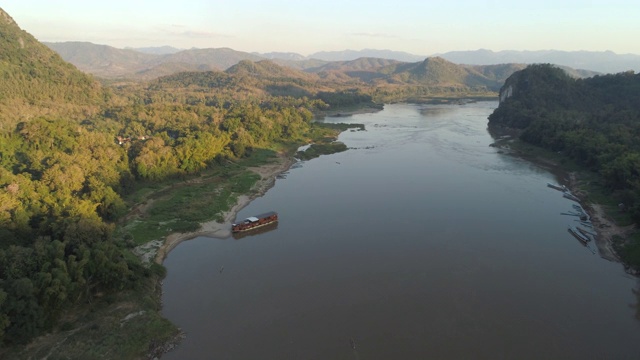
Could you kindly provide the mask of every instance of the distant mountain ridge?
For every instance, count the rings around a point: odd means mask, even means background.
[[[158,47],[144,47],[134,48],[128,47],[124,49],[132,50],[144,53],[156,55],[164,55],[176,53],[185,49],[181,49],[169,46],[162,46]]]
[[[541,63],[548,63],[556,65],[565,66],[575,69],[582,69],[594,71],[602,73],[617,73],[632,70],[636,72],[640,72],[640,55],[630,54],[619,54],[609,51],[598,52],[594,51],[567,51],[551,50],[529,51],[518,51],[508,50],[495,52],[490,50],[482,49],[471,51],[453,51],[438,55],[452,62],[463,64],[486,65],[502,63],[522,63],[526,64]]]
[[[401,61],[406,62],[414,62],[423,60],[428,56],[417,55],[399,51],[368,49],[364,49],[362,50],[325,51],[317,52],[310,55],[306,58],[310,58],[328,61],[349,61],[364,57],[369,58],[377,58]]]
[[[422,56],[398,51],[366,49],[362,50],[352,50],[317,52],[306,57],[296,54],[304,59],[315,59],[328,62],[343,61],[351,61],[360,58],[377,58],[407,62],[414,62],[421,61],[428,57],[438,56],[442,58],[458,64],[477,65],[495,65],[509,63],[532,64],[547,63],[579,70],[585,70],[602,73],[616,73],[631,70],[640,73],[640,55],[630,54],[617,54],[611,51],[567,51],[553,50],[523,51],[507,50],[495,52],[490,50],[484,49],[469,51],[454,51],[426,56]],[[271,59],[285,59],[275,54]]]
[[[224,70],[243,60],[259,61],[264,58],[256,55],[227,48],[189,49],[160,55],[138,51],[133,49],[120,49],[106,45],[101,45],[85,42],[62,42],[58,43],[43,43],[58,53],[61,57],[73,64],[81,70],[105,78],[136,78],[146,80],[182,71],[193,71]]]
[[[59,54],[65,60],[75,65],[78,69],[95,75],[101,77],[109,78],[113,74],[119,74],[139,71],[144,69],[146,64],[156,59],[156,55],[144,53],[130,49],[120,49],[105,45],[99,45],[88,42],[70,42],[54,43],[42,42],[47,46]]]
[[[291,52],[270,52],[268,53],[252,53],[254,54],[261,57],[272,60],[276,59],[292,61],[302,61],[308,58],[300,54]]]

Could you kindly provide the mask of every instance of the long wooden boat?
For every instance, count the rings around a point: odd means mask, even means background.
[[[547,186],[554,189],[564,192],[568,191],[568,188],[564,185],[558,185],[550,183],[547,183]]]
[[[576,225],[576,229],[582,233],[584,235],[588,237],[589,236],[597,236],[597,234],[593,232],[591,232],[585,229],[581,228],[577,226]]]
[[[579,203],[580,201],[581,200],[574,195],[570,193],[566,192],[564,194],[563,192],[563,197],[564,197],[568,199]]]
[[[278,221],[278,214],[272,211],[265,213],[261,214],[247,218],[239,223],[233,223],[231,228],[232,233],[236,233],[240,232],[254,229],[271,224]]]
[[[573,227],[569,227],[568,230],[568,231],[584,245],[588,245],[587,244],[591,239],[580,232],[577,228]]]
[[[278,229],[278,222],[273,222],[263,226],[259,226],[254,228],[243,231],[235,232],[232,233],[232,237],[236,240],[244,239],[245,237],[249,237],[264,234],[271,231]]]

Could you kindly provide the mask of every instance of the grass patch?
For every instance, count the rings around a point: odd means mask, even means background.
[[[215,167],[198,176],[193,176],[177,182],[176,179],[139,188],[136,192],[127,198],[128,203],[143,202],[153,198],[153,203],[145,213],[137,219],[133,219],[123,226],[119,232],[123,237],[132,238],[133,245],[141,245],[153,240],[160,239],[174,232],[191,232],[199,229],[200,223],[212,220],[223,221],[222,215],[235,204],[240,194],[248,194],[255,183],[260,179],[260,175],[245,169],[249,167],[255,167],[272,162],[277,158],[277,153],[271,149],[254,149],[250,157],[244,158]]]
[[[153,194],[164,187],[163,185],[158,183],[159,184],[145,184],[141,187],[135,190],[131,195],[127,197],[127,202],[131,204],[136,204],[144,202],[144,200],[148,198]]]
[[[155,199],[153,204],[144,216],[140,219],[132,222],[125,226],[124,230],[132,236],[135,244],[140,245],[155,239],[161,238],[173,232],[189,232],[199,230],[200,223],[212,220],[223,221],[222,215],[234,205],[239,194],[249,193],[252,186],[261,178],[258,174],[245,170],[235,169],[219,173],[217,177],[211,177],[207,180],[200,183],[195,183],[177,187]]]
[[[263,165],[274,161],[278,157],[277,153],[274,149],[254,148],[252,152],[250,157],[240,159],[238,163],[239,165],[244,166],[251,167]],[[278,149],[279,146],[275,148]]]

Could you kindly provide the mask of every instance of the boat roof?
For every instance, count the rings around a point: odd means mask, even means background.
[[[269,212],[263,213],[258,215],[246,218],[245,220],[252,222],[254,222],[258,221],[262,218],[270,217],[275,215],[276,217],[277,215],[277,213],[273,211],[271,211]]]

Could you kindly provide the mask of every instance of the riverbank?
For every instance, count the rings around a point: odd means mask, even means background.
[[[227,211],[222,214],[222,222],[214,220],[202,223],[200,229],[194,232],[176,232],[168,235],[164,240],[157,250],[156,254],[151,254],[154,260],[157,264],[161,264],[171,250],[178,246],[181,242],[202,236],[207,237],[223,239],[231,236],[231,226],[239,211],[248,205],[255,199],[264,195],[269,189],[275,185],[276,177],[290,168],[296,161],[293,157],[283,154],[279,154],[276,161],[256,167],[250,167],[249,170],[259,175],[260,179],[255,183],[250,192],[250,195],[245,194],[238,196],[236,204]]]
[[[526,160],[548,170],[555,175],[561,185],[565,185],[570,192],[579,199],[579,203],[589,216],[596,234],[594,238],[599,254],[603,259],[621,263],[630,274],[639,275],[623,261],[618,249],[621,244],[636,230],[634,225],[621,225],[615,221],[607,206],[593,200],[594,196],[590,193],[589,186],[590,178],[586,176],[585,171],[573,164],[569,164],[561,156],[539,148],[533,150],[527,145],[520,142],[517,138],[517,133],[492,129],[493,135],[497,140],[489,146],[497,148],[499,152]]]
[[[564,183],[574,196],[578,198],[582,207],[589,216],[597,235],[594,239],[601,257],[607,260],[623,263],[614,246],[614,240],[616,237],[627,238],[629,231],[633,229],[633,225],[627,226],[619,226],[606,212],[603,205],[589,201],[589,193],[585,190],[578,172],[569,172],[566,177]]]

